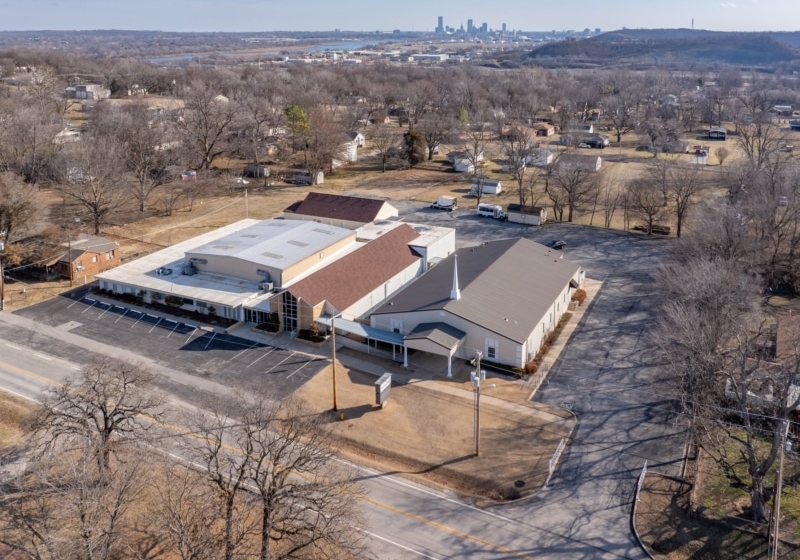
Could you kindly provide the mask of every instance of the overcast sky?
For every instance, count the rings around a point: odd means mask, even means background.
[[[398,0],[392,1],[370,0],[0,0],[0,30],[87,29],[132,29],[178,31],[210,31],[341,30],[433,30],[438,15],[444,16],[445,25],[457,27],[471,18],[477,26],[486,21],[490,28],[499,28],[504,21],[510,29],[533,30],[595,29],[691,27],[692,17],[698,29],[757,31],[762,30],[796,30],[800,27],[799,0],[450,0]]]

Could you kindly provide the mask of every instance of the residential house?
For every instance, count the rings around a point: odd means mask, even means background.
[[[581,169],[593,172],[600,171],[602,164],[602,158],[599,156],[585,154],[565,153],[558,158],[557,165],[560,168],[568,168]]]
[[[357,131],[353,131],[348,134],[349,141],[355,143],[358,148],[364,148],[366,144],[365,136],[361,133]]]
[[[55,270],[63,277],[72,279],[87,276],[92,276],[116,267],[120,264],[119,244],[104,237],[86,234],[81,234],[63,245],[66,251],[55,259],[49,266],[55,265]]]
[[[73,99],[97,101],[109,98],[111,94],[111,91],[98,84],[82,84],[80,85],[70,86],[65,88],[65,94],[68,99]]]
[[[552,124],[541,122],[536,122],[531,125],[531,127],[535,132],[536,136],[547,137],[551,136],[555,134],[555,128]]]

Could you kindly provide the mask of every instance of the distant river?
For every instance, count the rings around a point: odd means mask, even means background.
[[[320,52],[328,50],[337,51],[350,51],[363,49],[368,46],[389,43],[393,41],[382,40],[362,41],[342,41],[302,46],[284,46],[279,49],[283,50],[302,53]],[[155,64],[165,64],[186,62],[204,58],[206,56],[211,55],[231,57],[236,56],[247,56],[247,53],[239,52],[223,51],[225,52],[207,53],[201,55],[193,54],[185,54],[150,58],[149,61]]]

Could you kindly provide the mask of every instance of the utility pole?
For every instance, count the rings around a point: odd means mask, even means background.
[[[791,449],[790,445],[787,441],[788,430],[790,425],[788,420],[783,420],[781,428],[782,432],[779,466],[777,475],[775,496],[773,501],[774,509],[773,513],[774,519],[772,524],[773,530],[770,535],[772,548],[770,550],[769,558],[772,560],[777,560],[778,556],[779,540],[779,532],[780,510],[783,476],[783,469],[785,452]]]
[[[5,311],[5,285],[3,263],[4,243],[0,243],[0,311]]]
[[[67,263],[69,270],[69,285],[71,289],[73,286],[73,281],[74,277],[73,272],[73,267],[71,249],[71,235],[68,231],[68,246]]]
[[[331,320],[331,331],[332,353],[332,369],[333,391],[333,410],[334,412],[338,411],[337,397],[336,374],[336,350],[335,327],[335,315],[332,315]]]
[[[481,368],[482,351],[477,351],[475,360],[476,370],[471,373],[473,384],[475,388],[474,423],[474,432],[475,456],[479,456],[480,452],[480,399],[481,381],[485,379],[485,372]]]

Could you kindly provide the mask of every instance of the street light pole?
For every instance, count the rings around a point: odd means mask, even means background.
[[[335,315],[332,315],[331,320],[331,331],[332,353],[332,368],[333,390],[333,412],[338,411],[337,396],[336,373],[336,350],[335,327]]]

